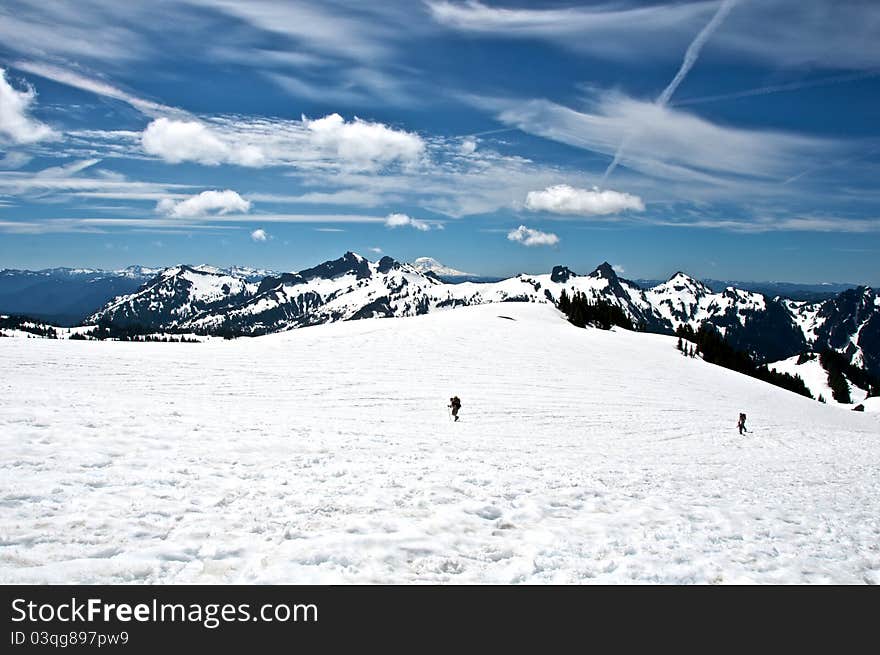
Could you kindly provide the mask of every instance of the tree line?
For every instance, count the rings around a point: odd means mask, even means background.
[[[864,370],[850,363],[846,357],[840,353],[829,348],[825,348],[819,355],[820,364],[827,373],[828,384],[832,391],[832,396],[837,402],[849,404],[852,400],[847,378],[856,386],[866,390],[867,397],[880,396],[880,380]]]
[[[810,398],[814,398],[799,375],[793,375],[772,370],[765,365],[758,365],[747,352],[736,349],[727,342],[714,325],[703,321],[696,333],[690,325],[682,325],[675,331],[678,337],[695,345],[697,353],[701,355],[703,360],[741,373]]]
[[[0,329],[14,329],[26,332],[44,338],[55,339],[59,338],[57,330],[54,326],[48,325],[29,317],[18,315],[12,316],[0,316]]]
[[[623,310],[619,307],[603,300],[591,300],[583,293],[577,290],[570,298],[565,290],[562,290],[557,306],[567,317],[570,322],[578,327],[592,326],[608,330],[614,325],[629,330],[633,330],[634,326]]]

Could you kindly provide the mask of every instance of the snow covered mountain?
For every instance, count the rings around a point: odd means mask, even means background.
[[[830,347],[846,355],[855,364],[880,375],[880,299],[870,287],[846,291],[829,300],[814,303],[794,301],[730,287],[718,292],[681,272],[647,290],[617,275],[607,262],[587,275],[579,275],[564,266],[555,266],[548,275],[523,274],[493,283],[464,282],[453,284],[442,281],[428,262],[406,265],[386,256],[375,263],[349,251],[342,257],[296,273],[273,274],[260,278],[258,270],[249,275],[244,271],[182,266],[167,269],[134,293],[118,297],[88,320],[119,326],[141,325],[151,329],[181,330],[212,334],[258,335],[312,325],[365,318],[420,315],[440,309],[498,302],[558,303],[561,293],[582,293],[592,302],[604,301],[620,308],[639,330],[668,334],[684,324],[696,330],[704,320],[714,325],[736,349],[746,350],[762,362],[780,361],[804,351]]]
[[[496,283],[444,283],[436,276],[388,257],[373,262],[349,251],[342,257],[299,272],[268,276],[255,285],[242,278],[198,267],[180,266],[168,269],[135,293],[118,298],[89,318],[89,322],[121,326],[142,325],[149,328],[192,330],[213,333],[262,334],[311,325],[364,318],[419,315],[443,308],[501,302],[528,302],[555,303],[563,290],[572,293],[579,291],[594,300],[604,300],[622,308],[635,322],[655,331],[669,331],[669,326],[653,309],[644,291],[628,281],[619,279],[607,262],[587,276],[580,276],[563,267],[556,267],[550,274],[534,276],[522,274]]]
[[[784,301],[795,322],[809,344],[828,347],[847,355],[854,364],[880,375],[880,297],[875,290],[868,287],[860,287],[842,292],[836,297],[820,303],[811,303]]]
[[[245,300],[256,290],[256,283],[249,283],[242,277],[227,274],[204,267],[193,267],[182,265],[166,269],[134,293],[116,298],[98,313],[88,319],[89,323],[108,322],[117,327],[139,326],[148,329],[179,328],[202,312],[228,309]]]
[[[419,257],[412,261],[410,265],[417,271],[424,274],[431,273],[441,277],[460,278],[474,277],[473,274],[461,271],[447,266],[435,259],[430,257]]]

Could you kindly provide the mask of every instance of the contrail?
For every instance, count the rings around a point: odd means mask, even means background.
[[[680,67],[675,76],[657,98],[654,104],[660,107],[665,107],[677,89],[696,62],[704,45],[736,4],[737,0],[723,0],[718,9],[710,21],[698,34],[687,49]],[[635,135],[631,134],[623,139],[613,159],[602,178],[602,184],[618,164],[625,148]]]
[[[818,79],[764,86],[730,93],[689,98],[671,103],[671,106],[681,106],[763,95],[787,91],[838,84],[870,78],[880,75],[880,69],[858,73],[828,77]]]
[[[515,131],[520,128],[514,127],[503,128],[490,130],[481,132],[468,134],[462,136],[467,137],[474,137],[500,133],[511,131]]]

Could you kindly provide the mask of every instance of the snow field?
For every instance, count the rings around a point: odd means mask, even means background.
[[[548,304],[506,303],[454,309],[418,317],[338,323],[257,338],[189,344],[0,339],[0,578],[1,582],[354,583],[405,582],[582,583],[880,583],[880,414],[854,413],[807,399],[678,353],[672,336],[574,329]],[[462,398],[461,423],[451,423],[446,405],[453,393]],[[750,433],[740,438],[735,427],[738,412],[746,411]]]

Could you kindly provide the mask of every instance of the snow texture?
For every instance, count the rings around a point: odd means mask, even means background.
[[[467,307],[415,317],[341,322],[249,339],[177,344],[0,339],[0,506],[0,583],[40,582],[251,583],[880,583],[880,414],[825,405],[677,352],[674,336],[574,328],[550,304],[508,303]],[[450,422],[446,405],[453,393],[462,398],[461,423]],[[747,412],[749,433],[740,437],[734,424],[740,411]]]

